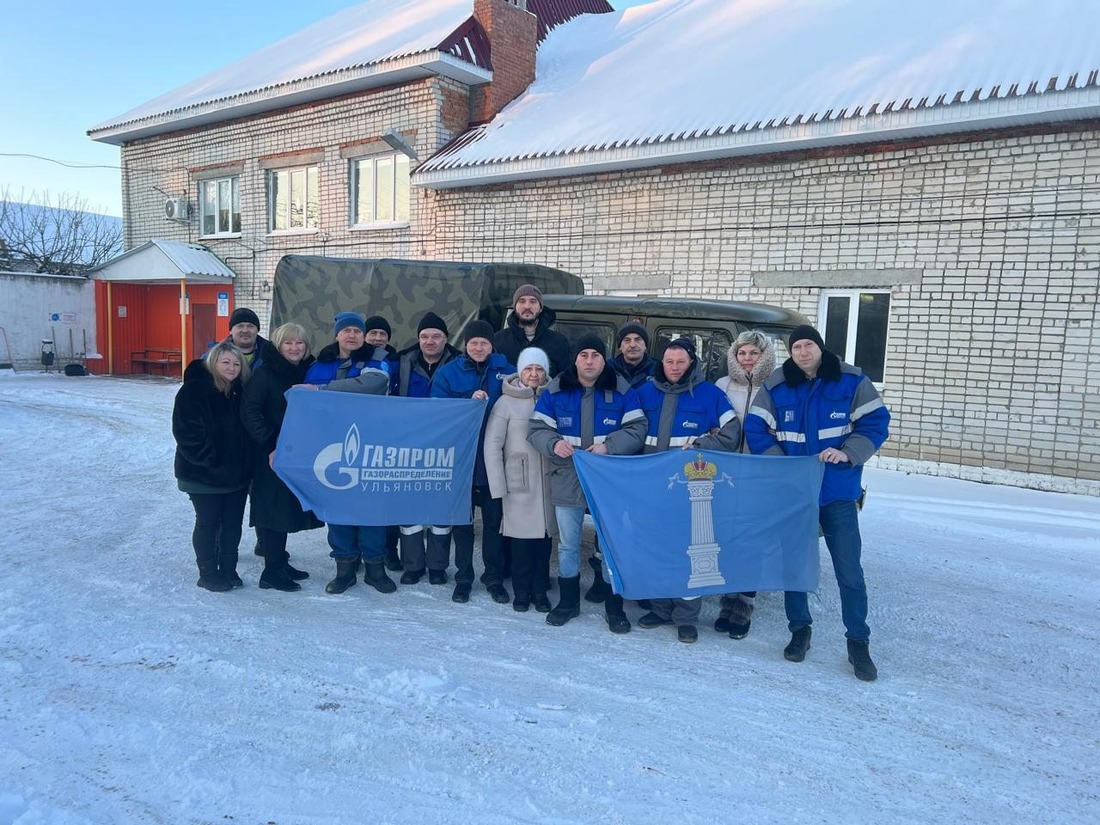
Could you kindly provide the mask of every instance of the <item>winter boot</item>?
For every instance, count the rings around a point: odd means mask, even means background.
[[[579,616],[579,576],[567,577],[558,577],[560,596],[559,604],[547,614],[547,623],[553,626],[563,626],[571,619]]]
[[[243,587],[243,581],[237,573],[237,567],[239,555],[237,551],[228,552],[220,551],[218,565],[221,576],[230,584],[231,588]]]
[[[604,601],[605,611],[605,619],[611,633],[618,634],[624,634],[630,632],[631,625],[624,611],[622,597],[614,594],[609,594]]]
[[[869,642],[865,640],[847,640],[848,660],[854,667],[854,673],[857,679],[868,682],[877,680],[878,671],[869,654]]]
[[[426,571],[424,569],[404,571],[399,580],[401,585],[413,585],[418,584],[421,579],[424,575]]]
[[[812,627],[806,626],[793,631],[791,641],[784,649],[783,654],[785,659],[792,662],[802,662],[811,646]]]
[[[452,601],[456,603],[465,603],[469,602],[471,590],[471,584],[468,582],[457,582],[452,594]]]
[[[287,575],[284,562],[274,565],[266,565],[259,581],[259,588],[264,589],[275,589],[284,592],[294,592],[300,590],[301,586]]]
[[[604,602],[607,596],[612,593],[608,584],[604,579],[602,575],[602,562],[594,556],[588,560],[594,572],[592,586],[588,589],[584,595],[585,600],[589,602],[596,603]]]
[[[289,561],[286,561],[284,567],[287,576],[294,581],[301,581],[309,578],[309,572],[295,568],[289,564]]]
[[[429,569],[428,573],[430,585],[444,585],[448,583],[448,574],[446,570]]]
[[[730,623],[729,618],[732,607],[733,596],[726,595],[722,595],[720,602],[720,609],[718,617],[714,624],[714,630],[719,633],[729,633],[730,627]]]
[[[233,585],[218,570],[207,567],[199,567],[200,574],[196,584],[202,588],[212,592],[226,592],[232,589]]]
[[[326,585],[325,589],[326,593],[333,594],[339,594],[344,592],[349,588],[357,583],[357,571],[359,560],[355,559],[353,560],[337,560],[336,564],[337,570],[336,576]]]
[[[547,594],[545,591],[537,590],[533,595],[533,603],[537,612],[542,613],[549,613],[551,610],[551,603]]]
[[[397,585],[387,576],[384,561],[368,561],[364,560],[364,583],[369,584],[381,593],[388,594],[396,591]]]
[[[754,611],[755,597],[742,593],[731,597],[731,611],[729,615],[729,638],[737,640],[745,638],[750,630],[751,622],[751,617]]]
[[[487,590],[493,601],[499,604],[506,604],[510,602],[511,598],[503,584],[499,583],[487,585]]]
[[[395,547],[390,547],[387,551],[384,562],[386,569],[395,572],[403,571],[403,566],[399,556],[398,551]]]

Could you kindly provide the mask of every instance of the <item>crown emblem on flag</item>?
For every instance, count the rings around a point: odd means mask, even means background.
[[[684,466],[684,473],[688,480],[713,480],[719,471],[715,463],[707,462],[700,452],[694,461],[689,463]]]

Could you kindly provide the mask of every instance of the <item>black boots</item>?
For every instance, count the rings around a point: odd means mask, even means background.
[[[384,561],[368,561],[364,560],[364,583],[368,584],[375,588],[378,592],[386,594],[392,593],[396,591],[397,585],[387,576]]]
[[[810,626],[806,626],[793,631],[791,641],[784,649],[783,654],[785,659],[792,662],[802,662],[811,646],[811,640],[812,630]]]
[[[611,633],[618,634],[624,634],[630,632],[631,628],[631,624],[626,616],[623,605],[623,599],[620,595],[610,594],[606,596],[604,603],[605,609],[605,619]]]
[[[847,640],[848,660],[853,666],[855,677],[863,681],[875,681],[878,675],[877,668],[871,659],[869,653],[869,642],[865,640]]]
[[[286,570],[285,562],[280,561],[274,564],[267,561],[258,583],[261,589],[274,589],[284,592],[294,592],[300,590],[301,586],[289,576]]]
[[[328,594],[339,594],[344,592],[349,588],[357,583],[357,570],[359,562],[357,558],[356,560],[337,560],[336,564],[337,568],[337,572],[336,577],[327,584],[325,589]]]
[[[211,592],[226,592],[232,589],[233,584],[227,579],[216,569],[209,566],[199,565],[199,576],[196,585]]]
[[[579,575],[567,578],[558,577],[560,596],[559,604],[547,614],[547,623],[553,626],[563,626],[571,619],[580,615],[579,602],[580,598],[579,587]]]
[[[611,589],[607,582],[603,579],[602,572],[602,562],[593,555],[588,561],[594,572],[593,580],[593,584],[586,592],[584,596],[585,600],[589,602],[596,603],[604,602],[607,596],[611,594]]]
[[[740,593],[731,597],[730,604],[730,611],[728,615],[728,634],[731,639],[742,639],[748,635],[751,625],[751,618],[754,612],[755,596],[751,596],[746,593]]]

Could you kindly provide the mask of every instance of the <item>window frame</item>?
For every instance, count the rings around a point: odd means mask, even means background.
[[[315,233],[320,230],[320,164],[305,164],[266,170],[267,190],[266,194],[267,206],[268,234],[296,234]],[[304,177],[303,199],[304,203],[302,225],[297,227],[290,224],[293,214],[293,181],[292,176],[297,173],[302,173]],[[286,175],[287,196],[286,201],[286,227],[277,229],[276,201],[278,194],[277,180]],[[311,225],[309,216],[310,196],[310,185],[311,171],[315,189],[313,200],[316,204],[316,212]]]
[[[829,299],[834,298],[848,298],[849,305],[845,343],[845,353],[836,353],[842,360],[859,367],[855,359],[857,345],[861,295],[885,295],[892,300],[892,290],[887,288],[850,288],[823,290],[820,295],[818,314],[818,327],[823,339],[827,338]],[[878,380],[868,375],[874,385],[880,389],[886,384],[889,367],[887,359],[890,325],[889,299],[888,301],[882,348],[882,378]]]
[[[200,238],[229,237],[239,237],[241,233],[242,220],[240,200],[240,174],[231,174],[197,180],[198,188],[199,220]],[[206,190],[208,186],[214,187],[214,218],[215,231],[211,233],[205,232],[206,204]],[[219,228],[221,208],[221,186],[227,182],[229,189],[228,229]],[[235,218],[236,228],[233,228]]]
[[[411,224],[411,159],[400,151],[387,152],[377,152],[349,158],[348,186],[349,210],[349,227],[354,229],[405,228]],[[386,219],[376,219],[379,214],[379,164],[391,162],[390,172],[387,176],[390,190],[389,214],[393,217]],[[371,171],[371,220],[361,220],[359,191],[362,179],[362,169],[368,165]],[[399,202],[402,191],[405,197],[404,203]],[[404,168],[403,182],[399,173]]]

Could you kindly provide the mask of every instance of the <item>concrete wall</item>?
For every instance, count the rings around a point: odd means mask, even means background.
[[[89,352],[96,352],[96,325],[94,283],[86,278],[24,273],[0,272],[0,326],[5,329],[11,350],[11,360],[17,370],[41,370],[42,339],[55,340],[56,366],[61,367],[72,360],[73,349],[78,355],[84,351],[85,332]],[[0,334],[0,363],[10,359]]]

